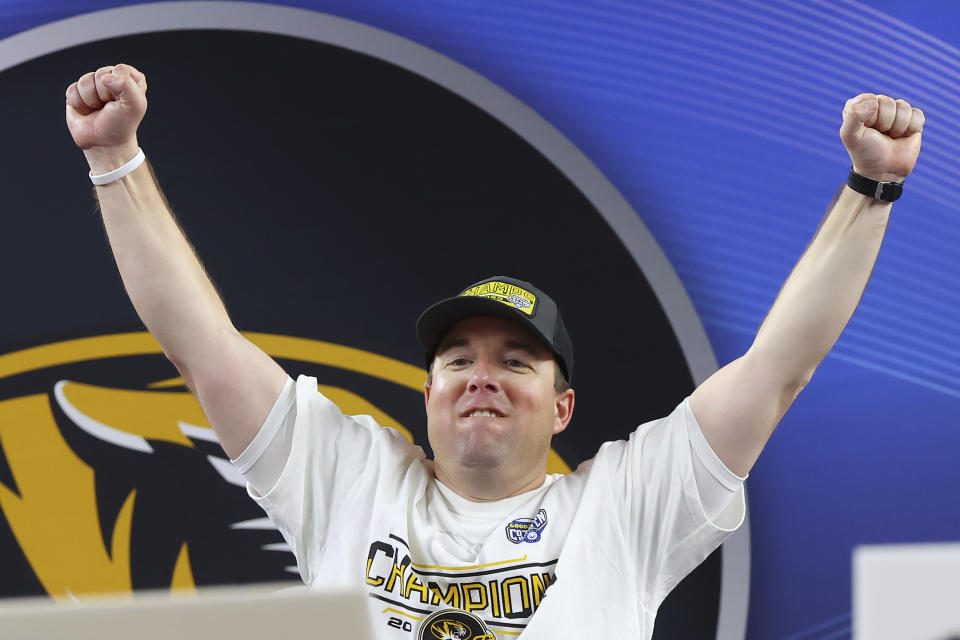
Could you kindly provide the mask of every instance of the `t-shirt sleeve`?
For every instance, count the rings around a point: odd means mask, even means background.
[[[346,504],[354,510],[366,503],[372,505],[377,487],[396,487],[410,464],[424,457],[422,449],[412,444],[396,430],[379,426],[370,416],[348,416],[319,391],[315,378],[301,375],[297,379],[292,397],[282,392],[277,402],[287,406],[272,409],[260,433],[281,433],[292,424],[289,453],[275,483],[263,495],[248,483],[248,493],[265,510],[293,550],[304,582],[311,582],[325,550],[328,530]]]
[[[667,417],[643,424],[632,433],[628,440],[605,443],[594,460],[594,472],[604,468],[611,484],[611,500],[621,503],[612,505],[620,520],[620,529],[633,566],[636,570],[637,587],[646,606],[655,611],[671,590],[721,544],[726,537],[740,526],[745,516],[745,501],[742,483],[736,489],[736,494],[721,512],[710,518],[705,511],[694,472],[694,459],[697,455],[690,434],[699,429],[687,398]]]
[[[246,478],[250,495],[266,493],[274,486],[283,470],[291,449],[296,413],[293,406],[296,400],[296,389],[294,380],[288,376],[285,384],[263,424],[251,442],[236,459],[231,460],[241,474]]]

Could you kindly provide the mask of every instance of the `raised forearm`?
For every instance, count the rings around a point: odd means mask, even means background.
[[[842,332],[858,303],[871,273],[889,220],[891,204],[860,194],[845,185],[815,237],[783,287],[746,358],[757,363],[784,390],[802,389]],[[904,100],[870,94],[862,94],[846,102],[840,134],[850,156],[854,171],[868,179],[883,182],[901,182],[911,173],[919,153],[925,115]]]
[[[887,227],[892,205],[857,193],[845,186],[831,207],[814,238],[786,281],[762,325],[746,357],[763,359],[769,373],[785,388],[802,388],[839,337],[859,302],[876,260]]]
[[[95,188],[108,238],[127,292],[138,314],[172,360],[185,363],[192,354],[198,354],[213,332],[234,331],[227,312],[194,252],[175,220],[148,166],[144,165],[119,181]],[[84,151],[94,174],[103,173],[121,165],[136,153],[135,147],[95,148]]]
[[[185,381],[198,400],[228,455],[237,457],[255,437],[288,378],[279,364],[235,330],[219,297],[163,197],[148,164],[142,164],[130,173],[127,162],[138,155],[137,129],[146,111],[146,76],[132,66],[120,64],[85,74],[66,91],[66,123],[76,144],[83,150],[97,182],[109,182],[95,188],[104,224],[125,288],[141,319],[182,374]]]
[[[888,223],[892,204],[862,195],[845,185],[830,208],[816,235],[788,278],[747,353],[720,369],[693,392],[690,404],[708,442],[728,468],[741,475],[749,471],[775,427],[842,332],[858,304],[870,276]],[[845,104],[840,132],[856,173],[876,182],[901,182],[911,173],[919,153],[924,114],[905,101],[872,94],[860,94]]]
[[[192,249],[173,217],[148,165],[142,164],[130,174],[95,188],[110,244],[126,289],[139,315],[151,333],[158,339],[167,355],[184,371],[183,365],[207,356],[208,345],[223,343],[210,339],[219,335],[236,333],[219,298]],[[137,129],[147,109],[145,76],[129,65],[106,66],[85,75],[68,87],[66,94],[66,121],[75,142],[84,152],[93,175],[102,175],[124,166],[138,152]]]

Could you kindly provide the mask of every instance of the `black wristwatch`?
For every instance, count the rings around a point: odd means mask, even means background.
[[[847,185],[855,191],[864,195],[871,196],[878,200],[886,202],[895,202],[902,194],[903,182],[881,182],[869,179],[855,172],[851,166]]]

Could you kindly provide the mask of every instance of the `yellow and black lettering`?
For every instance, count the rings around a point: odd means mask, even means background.
[[[461,569],[418,565],[413,563],[405,542],[397,538],[403,546],[395,546],[379,541],[371,544],[367,558],[365,576],[373,597],[377,597],[412,612],[425,614],[424,605],[445,609],[457,609],[472,615],[488,616],[493,619],[521,621],[530,617],[540,606],[548,590],[556,581],[556,575],[550,572],[533,573],[556,563],[522,564],[526,558]]]
[[[405,555],[399,563],[397,563],[396,558],[391,569],[391,573],[385,586],[385,590],[392,593],[396,579],[399,578],[400,582],[400,590],[402,594],[406,571],[411,562],[409,555]]]
[[[547,573],[541,574],[532,574],[530,578],[531,580],[534,606],[534,609],[538,608],[547,589],[551,583],[551,576]]]
[[[529,586],[525,577],[521,576],[516,576],[503,581],[501,588],[503,599],[504,616],[508,618],[526,618],[533,614],[530,599]]]
[[[394,557],[394,547],[378,541],[371,544],[368,554],[366,569],[366,583],[373,586],[381,586],[384,582],[383,576],[371,576],[370,571],[377,552],[382,552],[388,557]]]
[[[416,590],[420,595],[420,603],[427,604],[430,600],[430,595],[426,586],[424,586],[415,573],[411,571],[407,578],[404,589],[402,594],[404,598],[410,599],[412,591]]]
[[[468,612],[476,610],[483,610],[487,608],[487,585],[479,582],[463,583],[462,587],[464,598],[464,609]],[[475,601],[471,594],[477,594],[477,598]]]
[[[446,593],[443,593],[441,585],[435,582],[428,582],[428,588],[434,594],[433,603],[435,606],[442,601],[454,608],[460,608],[460,598],[459,585],[455,584],[449,584]]]

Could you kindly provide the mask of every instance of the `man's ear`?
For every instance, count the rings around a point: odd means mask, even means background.
[[[553,431],[554,435],[564,431],[572,418],[575,402],[575,394],[574,390],[569,388],[564,391],[556,395],[555,406],[555,423]]]
[[[424,389],[425,407],[428,406],[431,389],[431,385],[425,381],[424,385]]]

